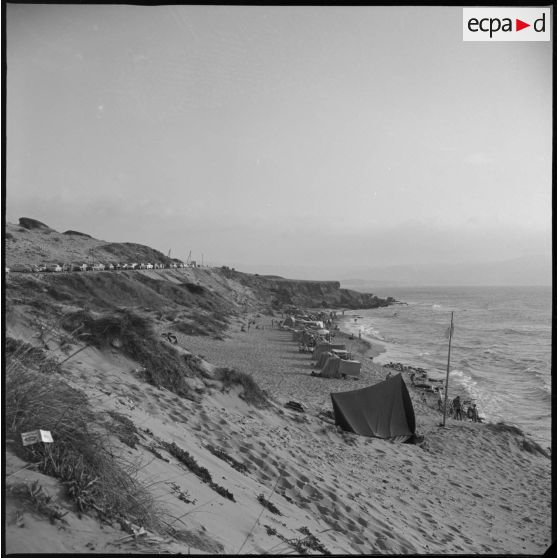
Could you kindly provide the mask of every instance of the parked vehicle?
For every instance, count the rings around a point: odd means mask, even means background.
[[[50,264],[46,266],[45,267],[44,271],[49,272],[60,272],[62,271],[62,267],[58,264]]]
[[[32,267],[30,266],[19,264],[14,264],[10,269],[11,272],[22,273],[36,272],[35,271],[35,266]]]

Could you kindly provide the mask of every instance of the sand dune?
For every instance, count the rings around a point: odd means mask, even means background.
[[[117,411],[134,421],[141,442],[134,449],[120,443],[123,458],[142,464],[137,475],[149,486],[157,502],[184,534],[181,541],[158,539],[153,535],[121,540],[124,534],[114,526],[102,526],[72,511],[63,530],[39,519],[14,500],[9,502],[6,538],[8,552],[138,552],[156,549],[163,552],[284,554],[295,552],[297,540],[308,540],[307,531],[319,541],[309,552],[402,554],[453,553],[542,553],[551,542],[550,459],[522,450],[518,435],[483,425],[450,420],[443,430],[432,402],[411,389],[419,434],[425,438],[421,445],[400,444],[348,434],[317,416],[320,410],[331,409],[329,392],[360,388],[383,379],[386,371],[362,354],[363,370],[359,381],[311,377],[312,362],[307,354],[299,353],[290,332],[270,328],[270,318],[260,319],[261,328],[242,333],[236,323],[224,341],[178,334],[178,346],[218,366],[229,366],[250,374],[272,398],[271,407],[259,410],[242,400],[240,386],[223,392],[219,381],[189,379],[200,395],[189,400],[142,382],[137,372],[138,364],[122,356],[117,349],[102,351],[90,347],[63,366],[66,381],[85,391],[98,410]],[[190,453],[198,463],[209,470],[214,481],[232,493],[234,501],[222,497],[178,462],[165,445],[173,442]],[[54,493],[58,482],[22,467],[10,453],[8,487],[38,479]],[[307,411],[302,414],[283,406],[289,399],[301,403]],[[280,515],[261,506],[259,496],[273,503]],[[227,454],[229,462],[211,452],[210,446]],[[59,494],[58,503],[71,511],[71,505]]]

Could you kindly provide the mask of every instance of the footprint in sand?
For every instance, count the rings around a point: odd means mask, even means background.
[[[286,477],[282,476],[278,482],[278,486],[286,490],[290,490],[294,489],[294,485],[290,483],[288,479]]]
[[[335,502],[338,500],[338,497],[336,493],[330,490],[325,490],[324,493],[325,497],[326,497]]]
[[[310,499],[316,500],[317,499],[322,499],[322,494],[311,485],[307,484],[302,487],[302,493],[306,497]]]
[[[331,511],[329,507],[318,504],[315,504],[318,511],[322,516],[329,516],[331,513]]]
[[[357,522],[365,528],[368,527],[369,523],[362,517],[358,517],[357,520]]]

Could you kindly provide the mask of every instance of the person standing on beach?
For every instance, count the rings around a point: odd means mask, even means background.
[[[459,396],[456,396],[453,401],[454,417],[457,420],[462,420],[462,416],[461,401]]]
[[[476,404],[471,404],[473,405],[469,407],[467,411],[467,417],[473,422],[478,422],[478,410],[476,406]]]

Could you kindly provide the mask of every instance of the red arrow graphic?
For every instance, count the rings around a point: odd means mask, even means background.
[[[530,26],[531,25],[519,19],[516,19],[516,32],[526,28]]]

